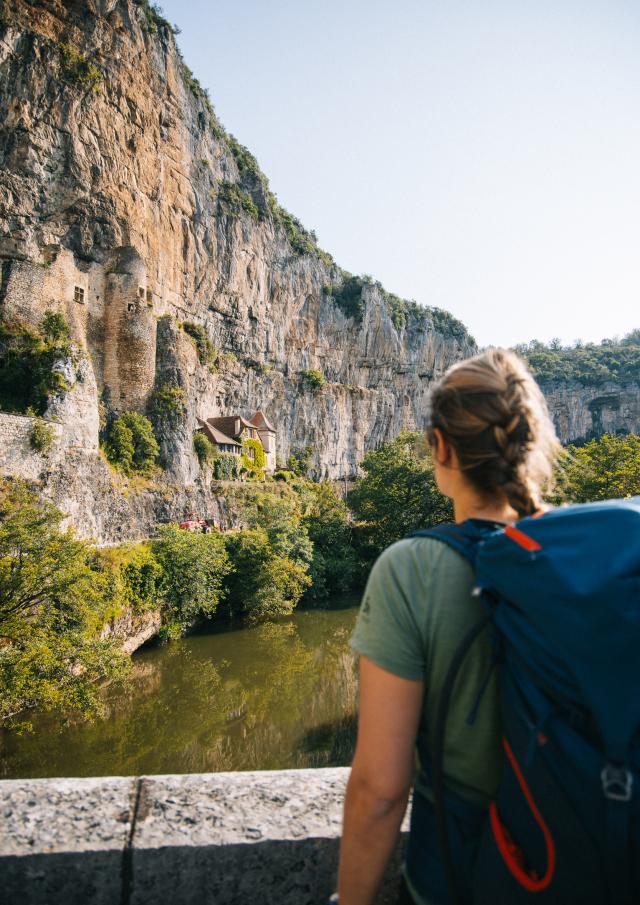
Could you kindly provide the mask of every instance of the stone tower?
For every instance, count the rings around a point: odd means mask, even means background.
[[[134,247],[120,247],[113,252],[106,267],[105,284],[104,384],[108,405],[117,412],[128,410],[144,410],[154,383],[156,346],[156,320],[153,313],[151,294],[147,292],[146,266]]]

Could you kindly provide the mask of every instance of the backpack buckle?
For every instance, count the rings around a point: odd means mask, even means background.
[[[610,763],[604,767],[601,773],[603,791],[606,797],[611,800],[625,802],[630,801],[632,797],[633,775],[626,766],[620,766]]]

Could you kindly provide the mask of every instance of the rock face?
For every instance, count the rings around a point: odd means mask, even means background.
[[[614,435],[631,433],[640,434],[640,386],[636,383],[619,384],[611,382],[598,385],[585,385],[575,382],[541,384],[553,419],[558,436],[563,443],[585,441],[606,433]]]
[[[184,66],[170,29],[158,22],[142,0],[90,0],[86,3],[14,0],[5,4],[0,31],[0,317],[37,326],[48,309],[64,312],[84,361],[72,391],[52,409],[73,452],[55,458],[55,482],[44,462],[40,475],[48,492],[101,540],[115,539],[107,524],[133,506],[120,495],[97,452],[99,399],[108,411],[145,410],[156,390],[167,383],[184,391],[185,415],[161,436],[168,485],[209,494],[192,448],[197,418],[263,409],[277,428],[279,456],[306,445],[313,447],[315,475],[332,478],[352,476],[364,452],[405,428],[423,426],[427,388],[451,363],[475,350],[473,342],[457,322],[409,313],[398,320],[379,284],[364,286],[359,314],[348,316],[325,289],[341,285],[341,270],[312,244],[301,252],[267,188],[266,181],[221,128],[206,97]],[[204,327],[216,352],[217,367],[200,362],[194,343],[181,327],[186,321]],[[314,391],[302,374],[311,368],[322,373],[325,384]],[[97,66],[101,80],[92,91],[87,64]]]

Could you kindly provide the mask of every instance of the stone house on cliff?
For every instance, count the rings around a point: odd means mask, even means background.
[[[242,441],[246,439],[259,439],[264,449],[266,460],[266,471],[271,472],[275,471],[276,465],[276,431],[262,411],[258,410],[249,421],[240,415],[211,417],[205,420],[198,419],[200,429],[221,453],[228,453],[240,456],[242,452]],[[253,451],[249,449],[248,454],[253,458]]]

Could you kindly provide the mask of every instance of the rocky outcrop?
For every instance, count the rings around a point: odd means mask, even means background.
[[[112,478],[97,453],[99,399],[108,411],[145,410],[157,389],[168,383],[184,390],[184,411],[178,423],[161,432],[167,485],[198,493],[202,480],[191,442],[198,418],[263,409],[278,429],[278,453],[284,460],[293,448],[312,446],[317,477],[351,477],[366,450],[408,428],[424,425],[426,392],[434,377],[474,349],[473,341],[453,318],[408,308],[399,317],[379,284],[366,284],[356,312],[342,307],[326,287],[340,287],[343,273],[300,226],[279,208],[253,158],[223,131],[204,93],[183,64],[172,34],[141,0],[90,0],[86,3],[16,0],[5,3],[0,33],[0,247],[1,270],[0,317],[38,325],[48,308],[63,311],[87,363],[73,401],[55,403],[64,434],[83,437],[82,464],[70,453],[40,475],[47,491],[104,541],[114,536],[106,526],[115,511],[132,509],[112,485],[106,512],[102,490]],[[215,351],[214,362],[201,362],[193,342],[180,327],[187,320],[205,328]],[[322,373],[325,385],[313,389],[303,375],[310,368]]]
[[[146,612],[136,615],[128,608],[122,613],[108,621],[102,630],[100,637],[104,640],[114,640],[119,642],[121,649],[125,654],[130,655],[148,641],[156,636],[160,630],[161,624],[161,613],[159,609]]]
[[[636,383],[628,383],[620,384],[611,382],[595,385],[586,385],[576,382],[550,382],[541,385],[560,440],[564,443],[585,441],[606,433],[614,435],[631,433],[640,434],[640,385]]]

